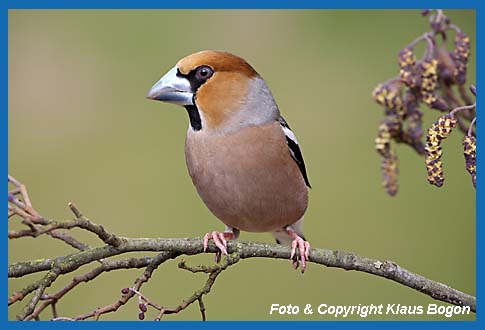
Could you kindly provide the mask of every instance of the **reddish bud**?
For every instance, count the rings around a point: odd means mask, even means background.
[[[474,85],[470,85],[470,90],[473,95],[476,96],[476,87]]]

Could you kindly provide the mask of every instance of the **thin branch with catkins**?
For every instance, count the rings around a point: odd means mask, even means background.
[[[474,136],[473,129],[476,108],[466,90],[467,76],[467,67],[470,55],[470,41],[468,36],[446,16],[442,10],[424,10],[422,16],[428,16],[431,30],[418,37],[400,51],[398,55],[399,76],[378,85],[372,92],[373,97],[377,103],[384,107],[385,116],[379,125],[377,137],[375,141],[376,149],[382,157],[381,168],[383,185],[389,195],[394,196],[398,191],[398,161],[396,153],[392,147],[392,143],[403,143],[410,146],[420,155],[425,155],[428,181],[439,188],[444,182],[441,160],[441,147],[437,140],[443,137],[433,133],[435,129],[444,129],[438,125],[444,120],[440,119],[428,130],[426,147],[422,141],[423,137],[422,120],[424,113],[420,110],[421,106],[449,114],[447,118],[452,118],[453,126],[450,130],[455,126],[468,136],[465,148],[473,143],[469,136]],[[425,42],[425,52],[419,60],[413,50],[417,44]],[[453,49],[448,49],[446,43],[450,33],[455,33]],[[473,156],[468,156],[467,164],[473,162]],[[473,167],[467,165],[467,170],[472,173]],[[474,86],[470,89],[475,96],[476,90]],[[475,148],[469,147],[468,152],[475,152]]]

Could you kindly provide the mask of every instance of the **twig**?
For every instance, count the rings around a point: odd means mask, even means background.
[[[57,230],[54,230],[49,233],[52,238],[58,239],[62,241],[76,249],[82,251],[86,250],[90,248],[89,245],[83,243],[79,241],[70,235]]]
[[[205,306],[203,302],[203,299],[201,295],[198,299],[199,308],[201,315],[202,321],[206,321]]]
[[[97,309],[89,313],[77,316],[72,320],[84,320],[93,317],[97,321],[101,315],[110,312],[114,312],[127,303],[135,294],[133,291],[134,290],[138,291],[144,283],[146,283],[151,277],[153,272],[157,269],[160,264],[173,257],[173,253],[169,252],[163,252],[156,256],[148,266],[142,275],[136,280],[132,290],[128,290],[124,291],[122,296],[119,300],[112,304]]]
[[[50,220],[46,220],[46,225],[41,227],[37,227],[33,230],[9,231],[8,236],[10,239],[23,237],[28,236],[36,237],[43,234],[52,232],[53,230],[60,229],[64,229],[81,228],[86,230],[95,234],[105,243],[109,245],[116,246],[120,244],[120,240],[113,234],[108,233],[103,226],[95,224],[86,218],[82,217],[62,222],[58,222]]]
[[[205,295],[209,293],[217,278],[222,272],[230,266],[236,264],[240,259],[239,253],[234,253],[227,257],[225,263],[215,266],[211,268],[205,266],[204,272],[210,271],[206,283],[202,289],[197,291],[191,296],[187,299],[181,304],[175,308],[170,310],[166,309],[160,311],[159,315],[157,316],[156,320],[160,320],[164,314],[173,313],[177,313],[185,309],[190,305],[196,301],[198,301],[202,319],[204,322],[206,319],[205,310],[205,306],[202,299],[203,295]],[[201,267],[199,266],[192,269],[183,263],[183,268],[179,262],[179,267],[190,271],[194,272],[195,269],[201,269]],[[195,272],[199,272],[197,270]]]
[[[456,108],[451,111],[450,111],[449,115],[453,116],[457,113],[461,111],[474,109],[476,108],[476,104],[475,103],[473,104],[467,105],[459,107]]]
[[[42,226],[50,225],[52,223],[45,219],[33,208],[26,186],[9,174],[8,181],[16,187],[9,191],[8,198],[9,203],[8,208],[8,218],[17,215],[22,218],[22,222],[28,226],[30,230],[13,231],[9,231],[9,238],[17,238],[27,236],[36,237],[44,233],[56,239],[60,240],[73,247],[81,251],[89,248],[89,246],[77,240],[70,235],[53,229],[45,230]],[[16,197],[20,195],[21,200]]]
[[[32,298],[22,311],[17,317],[20,320],[24,320],[27,316],[31,315],[35,308],[35,307],[44,291],[57,279],[61,272],[59,267],[54,266],[36,285],[37,287]]]
[[[141,258],[130,258],[118,260],[104,260],[101,265],[82,275],[74,277],[72,281],[54,294],[50,295],[45,295],[40,298],[45,301],[30,315],[24,319],[27,320],[37,317],[44,309],[50,305],[54,307],[59,300],[81,283],[91,281],[104,272],[108,272],[114,270],[125,269],[140,268],[148,266],[155,258],[147,257],[143,257]],[[19,293],[15,293],[9,300],[9,305],[21,300],[23,297],[18,299]],[[53,309],[53,318],[57,318]]]
[[[470,123],[468,130],[467,135],[471,136],[473,131],[473,127],[476,122],[476,117],[474,117],[472,121]]]

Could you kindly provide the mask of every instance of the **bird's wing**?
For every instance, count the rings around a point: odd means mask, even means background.
[[[307,186],[311,188],[308,178],[305,165],[301,151],[296,138],[294,134],[288,124],[282,116],[279,116],[278,121],[285,135],[290,154],[297,164],[301,172]]]

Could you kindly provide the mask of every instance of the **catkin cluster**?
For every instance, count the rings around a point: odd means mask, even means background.
[[[382,183],[388,194],[392,196],[398,192],[398,162],[396,153],[392,148],[392,143],[403,143],[410,146],[420,155],[425,155],[428,180],[431,184],[439,187],[443,185],[444,180],[441,157],[442,153],[441,141],[447,137],[456,125],[463,131],[467,133],[468,127],[465,122],[471,122],[475,115],[468,106],[464,111],[456,111],[452,114],[455,108],[471,104],[463,88],[466,82],[467,66],[470,55],[470,41],[467,35],[456,26],[452,24],[450,19],[440,10],[434,12],[429,10],[422,13],[429,18],[431,31],[424,34],[402,49],[398,54],[399,73],[397,77],[380,84],[373,90],[372,95],[375,101],[384,108],[384,119],[380,122],[375,143],[376,150],[382,157],[381,165]],[[421,105],[442,112],[450,113],[439,118],[428,131],[425,144],[423,144],[423,113],[420,109]],[[418,42],[426,42],[426,47],[424,53],[419,59],[416,55],[414,49]],[[446,40],[450,32],[455,34],[455,41],[452,49],[448,51]],[[456,91],[452,86],[458,86],[460,93],[456,96]]]

